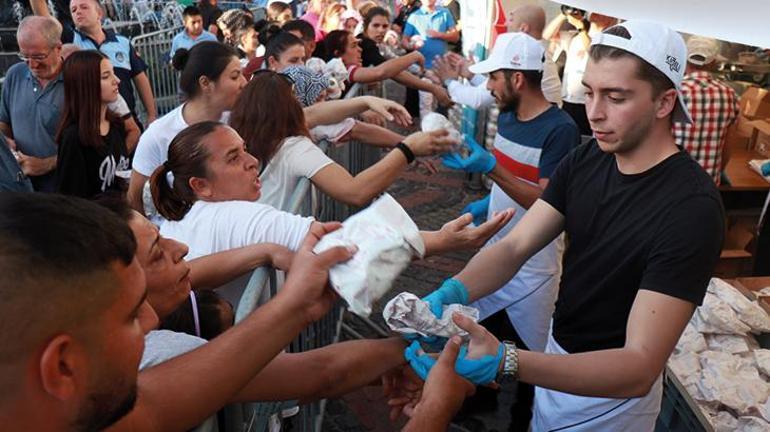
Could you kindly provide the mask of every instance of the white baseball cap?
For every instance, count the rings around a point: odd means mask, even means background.
[[[607,34],[607,30],[593,36],[591,45],[602,45],[621,49],[637,56],[664,74],[673,84],[677,91],[678,101],[673,113],[673,121],[681,123],[693,123],[690,114],[682,98],[681,89],[681,83],[684,75],[687,58],[687,49],[684,41],[680,34],[663,25],[654,22],[637,20],[630,20],[613,27],[624,27],[630,35],[629,39],[611,34]]]
[[[708,64],[716,60],[719,56],[720,46],[717,40],[710,38],[698,36],[693,36],[688,39],[687,44],[688,56],[687,58],[689,63],[700,66]]]
[[[475,74],[484,74],[503,69],[514,70],[530,70],[541,71],[543,70],[545,51],[541,43],[527,34],[519,32],[499,34],[490,55],[487,59],[469,67],[470,71]]]

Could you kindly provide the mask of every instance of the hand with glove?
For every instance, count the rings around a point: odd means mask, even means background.
[[[467,158],[463,158],[459,153],[448,153],[442,156],[443,165],[451,169],[460,170],[471,173],[488,173],[492,171],[496,164],[496,160],[493,154],[488,151],[474,140],[472,137],[466,137],[466,144],[470,151],[470,153]]]
[[[457,304],[468,305],[468,295],[467,290],[462,282],[455,279],[447,279],[442,284],[442,286],[425,297],[421,299],[428,303],[431,311],[437,318],[441,318],[443,314],[443,305]],[[437,336],[422,336],[416,333],[411,334],[403,334],[404,339],[414,342],[419,347],[421,343],[435,349],[442,349],[447,340],[446,338]]]
[[[488,213],[488,209],[491,195],[488,194],[487,196],[479,200],[470,203],[463,208],[461,212],[462,214],[469,213],[473,215],[473,221],[474,225],[478,226],[482,224],[486,221]]]
[[[456,324],[468,332],[470,336],[470,343],[466,346],[461,347],[455,365],[455,370],[459,375],[477,385],[493,383],[502,363],[505,349],[503,345],[490,333],[484,327],[463,315],[457,313],[452,316]],[[413,369],[421,378],[425,379],[436,364],[436,360],[429,354],[423,352],[418,342],[414,341],[405,351],[405,358]]]

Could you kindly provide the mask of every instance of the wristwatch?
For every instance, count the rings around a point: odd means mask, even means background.
[[[497,383],[502,384],[502,383],[514,381],[517,377],[518,373],[518,352],[515,343],[511,341],[503,341],[504,350],[502,367],[499,371],[496,378]]]

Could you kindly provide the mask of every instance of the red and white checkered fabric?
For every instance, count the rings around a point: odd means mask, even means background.
[[[722,162],[722,152],[725,142],[727,128],[734,123],[737,118],[739,111],[738,99],[734,90],[707,72],[700,71],[685,75],[682,83],[682,91],[684,100],[694,121],[691,125],[675,123],[673,129],[677,144],[683,146],[714,180],[718,186],[720,182],[720,170]]]

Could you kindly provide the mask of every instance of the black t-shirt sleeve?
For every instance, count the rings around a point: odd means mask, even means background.
[[[722,206],[716,197],[703,194],[694,196],[682,202],[671,210],[663,225],[657,231],[639,288],[668,295],[700,305],[705,295],[707,286],[720,255],[724,238],[724,214]]]
[[[87,164],[83,153],[84,147],[81,145],[76,126],[70,126],[63,131],[61,139],[58,145],[58,152],[56,172],[57,184],[57,192],[62,194],[86,197],[89,195]]]
[[[379,49],[374,41],[368,38],[361,38],[360,43],[362,51],[362,64],[364,67],[377,66],[383,63],[387,60],[380,52]]]
[[[582,146],[579,146],[568,153],[558,164],[549,177],[549,181],[540,198],[546,202],[563,215],[566,216],[567,197],[568,187],[570,179],[570,175],[572,167],[575,163],[578,153]]]

